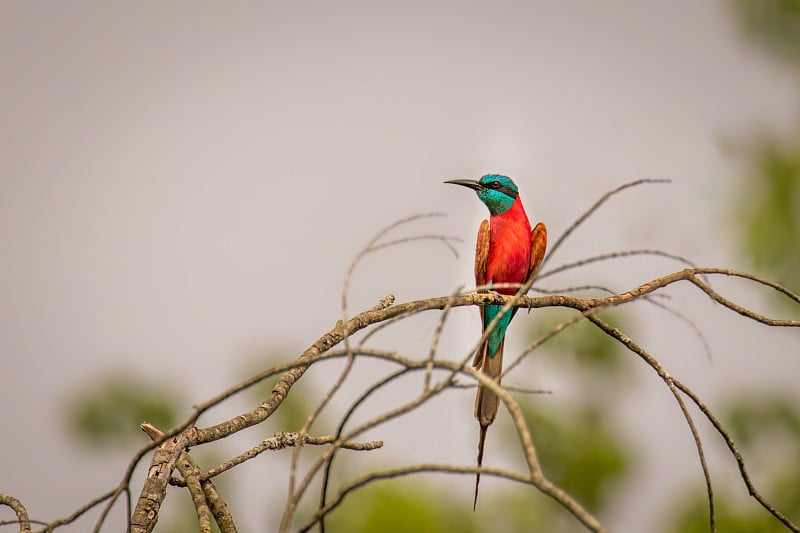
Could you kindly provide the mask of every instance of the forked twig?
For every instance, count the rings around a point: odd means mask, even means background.
[[[542,268],[554,254],[564,241],[601,206],[610,198],[616,194],[626,189],[644,184],[657,184],[670,183],[672,180],[662,179],[642,179],[624,184],[606,193],[602,196],[587,210],[576,219],[574,223],[567,228],[555,241],[549,249],[548,255],[544,259],[540,268]]]
[[[632,250],[604,253],[561,265],[545,271],[538,275],[538,279],[543,279],[561,272],[598,262],[616,259],[620,258],[646,255],[671,259],[679,262],[686,266],[694,268],[698,266],[684,257],[659,250],[643,249]]]

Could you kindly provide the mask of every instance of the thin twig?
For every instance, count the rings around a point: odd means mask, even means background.
[[[342,434],[345,426],[357,408],[370,396],[375,392],[387,384],[411,371],[411,368],[406,367],[391,374],[385,377],[370,387],[357,398],[346,411],[339,423],[335,435],[337,443],[342,438]],[[326,505],[327,492],[333,461],[337,451],[333,448],[325,461],[322,482],[319,507],[323,509]],[[320,522],[320,530],[324,533],[325,529],[324,516]]]
[[[261,443],[237,456],[210,469],[200,475],[200,480],[204,481],[217,476],[267,451],[278,451],[290,447],[297,447],[303,445],[325,445],[334,443],[337,439],[333,434],[319,437],[308,435],[301,436],[299,432],[279,432],[271,437],[264,439]],[[383,441],[358,442],[348,441],[341,444],[339,448],[356,451],[369,451],[383,447]],[[174,478],[170,480],[170,484],[178,486],[185,486],[185,482]]]
[[[424,389],[429,390],[433,367],[433,362],[438,349],[439,340],[450,311],[452,306],[446,305],[441,314],[432,338],[428,358],[429,364],[426,370],[424,380]],[[458,286],[451,296],[455,297],[463,291],[463,286]]]
[[[46,527],[37,531],[46,532],[50,532],[61,526],[72,523],[93,508],[112,497],[116,490],[115,488],[91,500],[79,508],[67,517],[47,523],[38,521],[31,520],[31,523],[35,523],[38,525],[43,525]]]
[[[624,184],[611,191],[604,194],[570,226],[559,236],[551,247],[548,254],[544,259],[541,266],[544,266],[568,236],[584,222],[603,204],[614,195],[628,188],[644,184],[653,184],[670,183],[670,180],[662,179],[642,179]]]
[[[563,321],[551,328],[545,333],[531,343],[505,368],[501,375],[501,378],[505,377],[508,373],[521,363],[526,357],[540,346],[563,331],[575,324],[582,321],[584,317],[580,313],[568,319]]]
[[[629,250],[605,253],[564,264],[546,271],[539,275],[540,280],[558,273],[597,262],[620,258],[647,255],[672,259],[692,268],[696,268],[697,265],[684,257],[659,250],[645,249],[638,249],[634,250]]]
[[[303,426],[299,432],[300,437],[299,442],[303,443],[314,421],[333,396],[340,388],[349,374],[356,359],[350,351],[349,345],[346,344],[346,350],[348,353],[345,366],[338,378],[314,411],[308,416]],[[296,446],[292,454],[290,470],[290,477],[288,487],[288,495],[290,498],[294,491],[297,467],[302,446]]]
[[[746,486],[750,495],[765,509],[774,516],[793,532],[800,533],[800,528],[779,511],[765,499],[752,483],[743,458],[736,446],[731,436],[718,419],[711,411],[708,407],[692,390],[677,379],[673,378],[673,381],[676,387],[687,396],[692,399],[693,403],[697,406],[724,440],[729,450],[736,460],[742,479]]]
[[[671,314],[690,327],[699,339],[703,347],[704,352],[709,361],[713,360],[712,350],[704,333],[695,322],[677,310],[650,297],[647,297],[643,299],[648,303],[657,307]]]
[[[316,474],[336,448],[340,445],[340,441],[350,440],[366,430],[403,415],[415,409],[440,392],[445,387],[435,387],[427,391],[425,391],[413,400],[385,413],[354,429],[342,437],[308,468],[308,472],[296,491],[288,501],[282,517],[279,531],[283,532],[287,531],[291,522],[300,499],[307,489]]]
[[[672,378],[655,358],[617,328],[607,323],[594,313],[586,317],[604,332],[624,345],[627,349],[640,356],[647,364],[653,368],[672,393],[682,412],[692,434],[700,461],[705,480],[708,500],[710,529],[712,533],[716,532],[715,519],[715,509],[712,483],[701,440],[695,424]]]
[[[340,505],[348,494],[363,487],[372,482],[380,480],[389,479],[417,474],[434,472],[460,474],[475,474],[479,469],[482,474],[491,475],[527,484],[531,484],[529,476],[494,468],[484,467],[478,468],[474,466],[454,466],[439,464],[419,464],[388,470],[371,472],[340,486],[338,491],[333,500],[318,509],[314,516],[298,530],[302,532],[308,531],[317,523],[322,524],[326,516]]]
[[[518,433],[529,469],[532,483],[542,492],[557,501],[592,531],[605,531],[598,521],[576,501],[565,492],[545,478],[539,465],[532,439],[520,406],[505,389],[498,385],[496,381],[469,367],[445,361],[436,360],[432,363],[437,367],[450,370],[454,372],[467,374],[497,394],[508,410]],[[362,424],[341,437],[342,439],[351,438],[386,421],[401,415],[415,408],[450,386],[448,380],[444,380],[408,403]],[[334,448],[330,448],[309,470],[309,474],[304,482],[309,482],[319,465],[327,460],[327,456],[333,453]],[[426,368],[428,361],[412,363],[418,368]],[[288,527],[285,515],[281,528]]]

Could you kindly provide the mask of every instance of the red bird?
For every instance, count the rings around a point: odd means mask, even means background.
[[[475,279],[479,292],[495,291],[505,295],[513,295],[534,276],[545,255],[546,245],[546,226],[539,222],[533,230],[519,196],[518,187],[508,176],[489,174],[478,180],[453,180],[445,182],[464,186],[476,191],[479,198],[489,208],[490,220],[483,220],[478,231],[475,262]],[[503,350],[506,330],[517,309],[515,308],[501,317],[478,348],[473,361],[473,367],[499,382],[502,369]],[[499,406],[499,397],[489,389],[479,385],[475,403],[475,414],[480,426],[477,462],[481,467],[487,429],[494,422]],[[497,305],[481,306],[482,332],[488,327],[503,308]],[[474,509],[477,501],[480,472],[476,476]],[[506,288],[491,289],[492,285],[509,284],[513,285]]]

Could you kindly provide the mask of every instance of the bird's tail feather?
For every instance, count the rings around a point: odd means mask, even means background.
[[[478,446],[477,465],[480,468],[482,464],[483,455],[485,439],[488,427],[481,425],[480,428],[480,434]],[[478,493],[480,478],[480,472],[476,472],[476,476],[473,507],[473,511],[477,510],[476,509]]]
[[[475,417],[479,420],[480,432],[478,447],[477,466],[481,468],[483,456],[485,440],[488,428],[494,422],[499,406],[499,398],[493,391],[479,384],[475,404]],[[478,353],[481,354],[480,361],[476,354],[474,366],[488,376],[499,381],[502,370],[502,363],[504,343],[503,339],[494,357],[489,357],[487,353],[488,342],[484,343]],[[476,476],[473,510],[476,509],[480,477],[479,471]]]
[[[488,426],[492,424],[496,416],[499,405],[499,399],[496,394],[489,389],[479,384],[475,404],[475,416],[478,420],[481,426]],[[489,357],[486,351],[486,342],[483,347],[483,355],[481,359],[480,366],[474,365],[480,370],[489,377],[497,380],[499,385],[499,378],[502,371],[504,340],[502,340],[494,357]]]

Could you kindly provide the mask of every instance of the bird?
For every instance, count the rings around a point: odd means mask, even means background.
[[[475,259],[475,281],[478,292],[494,291],[506,295],[513,295],[534,277],[545,255],[547,240],[546,226],[540,221],[533,229],[519,195],[519,189],[512,179],[507,176],[498,174],[486,174],[478,180],[460,179],[445,181],[445,183],[459,185],[473,190],[489,210],[490,218],[481,222],[478,232]],[[503,353],[506,331],[517,307],[500,317],[474,354],[473,367],[499,383],[502,369]],[[477,461],[479,469],[482,464],[485,440],[488,427],[494,422],[499,406],[499,397],[493,392],[479,383],[475,402],[474,413],[480,427]],[[486,305],[481,307],[482,333],[486,330],[504,307],[500,305]],[[476,510],[480,475],[477,471],[473,506]],[[493,285],[506,284],[492,290]]]

